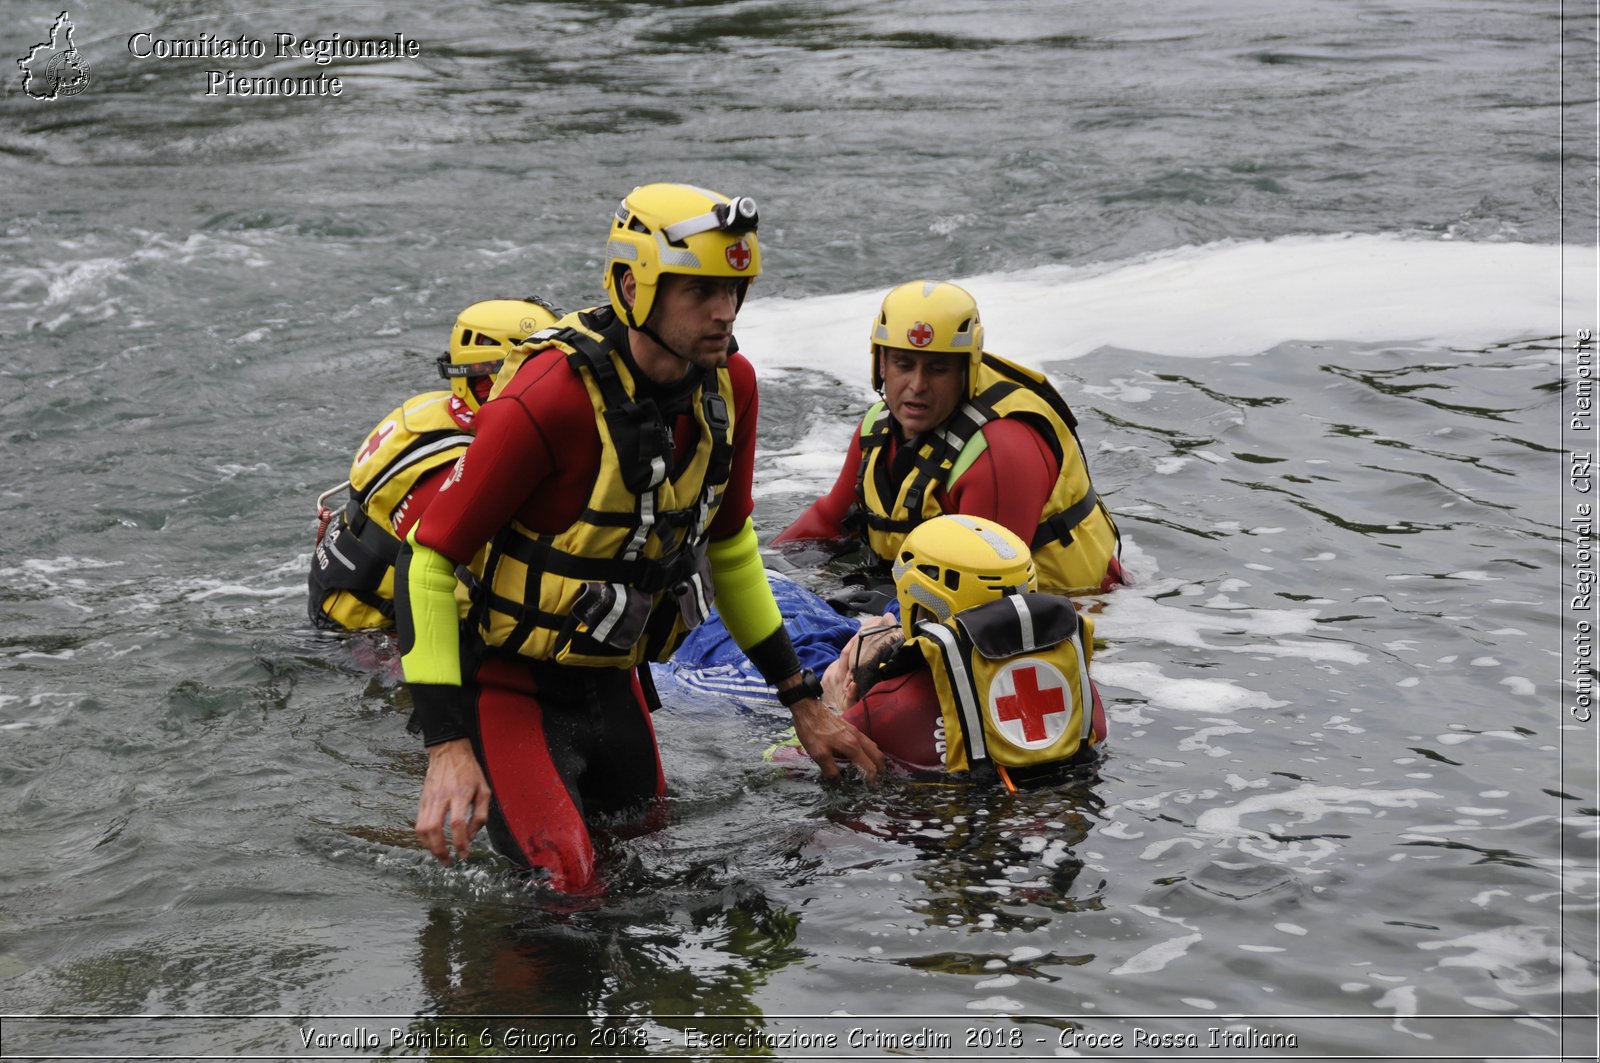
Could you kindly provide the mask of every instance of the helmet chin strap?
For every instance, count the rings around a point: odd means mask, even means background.
[[[685,356],[668,344],[664,340],[655,330],[648,325],[648,314],[645,319],[635,324],[630,324],[631,328],[649,338],[659,347],[675,358],[693,367],[693,363]],[[629,318],[633,318],[633,305],[637,301],[624,290],[624,297],[629,305]]]
[[[687,364],[692,368],[694,364],[690,359],[677,351],[663,340],[661,336],[652,328],[648,326],[647,321],[634,326],[635,330],[650,338],[655,344],[677,359]]]

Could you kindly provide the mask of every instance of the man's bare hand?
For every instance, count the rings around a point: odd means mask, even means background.
[[[459,860],[467,859],[471,839],[487,821],[491,791],[467,738],[437,744],[428,748],[429,761],[417,812],[416,835],[441,864],[451,863],[450,842]],[[448,824],[450,838],[447,843],[445,830]]]
[[[844,759],[855,765],[869,782],[875,782],[886,767],[885,757],[873,741],[817,699],[809,698],[792,705],[796,734],[802,746],[818,765],[824,778],[836,778],[841,774],[836,759]]]

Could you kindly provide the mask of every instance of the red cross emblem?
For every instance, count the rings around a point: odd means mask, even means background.
[[[1015,744],[1029,748],[1041,748],[1054,742],[1064,731],[1069,721],[1071,704],[1066,679],[1054,666],[1046,662],[1033,659],[1014,662],[997,676],[991,689],[991,703],[1002,732]]]
[[[370,435],[365,445],[358,454],[356,460],[358,464],[364,461],[375,453],[396,427],[396,423],[391,421],[384,424]]]
[[[749,246],[745,240],[742,239],[725,248],[725,257],[730,266],[736,270],[742,271],[748,268],[752,258]]]
[[[934,330],[928,323],[918,321],[907,332],[907,339],[914,348],[923,348],[929,345],[934,337]]]

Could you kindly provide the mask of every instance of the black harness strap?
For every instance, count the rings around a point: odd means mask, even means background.
[[[1066,509],[1042,521],[1033,536],[1030,549],[1036,551],[1054,542],[1059,542],[1069,545],[1074,541],[1073,530],[1094,511],[1100,500],[1092,485],[1084,497]]]

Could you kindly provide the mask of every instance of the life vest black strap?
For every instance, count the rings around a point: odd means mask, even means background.
[[[598,510],[586,507],[578,518],[582,522],[601,527],[634,528],[638,523],[637,515],[631,511],[616,511]],[[659,511],[655,513],[654,525],[674,531],[692,526],[698,511],[698,499],[694,508]]]
[[[865,526],[875,531],[891,533],[908,533],[925,521],[920,513],[916,516],[903,519],[895,519],[878,515],[863,508],[861,512]]]
[[[309,610],[313,623],[322,628],[339,629],[343,627],[324,612],[324,604],[331,593],[344,592],[391,620],[394,615],[394,604],[375,592],[397,559],[401,544],[399,540],[367,516],[356,499],[351,498],[315,550],[308,578]]]
[[[554,645],[557,653],[569,647],[574,647],[585,656],[627,658],[633,653],[633,646],[621,648],[613,647],[579,631],[577,617],[544,611],[488,592],[482,600],[487,609],[510,616],[514,619],[513,632],[504,645],[504,651],[514,653],[513,647],[522,645],[537,627],[557,632]],[[677,610],[675,604],[668,599],[657,606],[650,616],[643,636],[647,654],[658,655],[668,644]]]
[[[1099,497],[1091,485],[1084,497],[1066,509],[1052,516],[1042,520],[1032,539],[1030,549],[1036,551],[1057,541],[1068,546],[1074,541],[1073,530],[1093,513],[1099,503]]]
[[[345,506],[344,517],[349,529],[364,547],[383,560],[386,566],[392,567],[397,560],[401,545],[399,538],[370,518],[353,497]]]
[[[719,488],[726,484],[731,473],[733,450],[730,413],[727,399],[717,390],[704,388],[701,399],[704,418],[712,434],[712,447],[709,455],[705,481],[708,488]]]
[[[652,595],[685,578],[693,571],[696,554],[689,539],[674,553],[662,558],[640,557],[632,559],[612,558],[587,558],[554,549],[548,539],[533,537],[507,529],[497,547],[499,553],[523,563],[532,572],[543,572],[583,582],[624,583]]]
[[[855,491],[856,505],[862,514],[869,511],[866,501],[865,486],[866,475],[873,462],[873,455],[879,450],[886,447],[892,439],[891,420],[887,407],[883,407],[874,425],[861,434],[859,446],[860,454]],[[855,525],[859,529],[862,525],[856,520]],[[846,524],[847,530],[852,525]]]
[[[367,516],[356,499],[352,498],[347,503],[341,515],[332,522],[327,533],[314,551],[311,572],[312,587],[325,591],[338,590],[364,592],[375,590],[397,559],[401,545],[400,540]]]
[[[1048,379],[1036,379],[1019,373],[1003,360],[989,354],[985,353],[982,360],[985,367],[1033,392],[1045,401],[1057,414],[1076,436],[1078,421],[1069,405],[1054,386]]]

